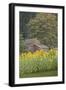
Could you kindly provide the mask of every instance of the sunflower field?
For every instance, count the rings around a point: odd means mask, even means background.
[[[47,52],[43,50],[38,50],[34,52],[27,52],[20,54],[19,61],[19,72],[21,77],[23,74],[34,73],[39,72],[43,72],[48,71],[57,70],[58,64],[58,60],[57,62],[58,58],[58,54],[57,50],[53,49],[52,49]]]

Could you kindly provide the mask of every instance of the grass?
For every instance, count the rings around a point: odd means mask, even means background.
[[[41,72],[29,73],[25,74],[27,73],[23,74],[21,72],[20,77],[20,78],[24,78],[33,77],[44,77],[53,76],[57,76],[58,74],[57,70],[53,70],[55,71],[47,71]]]

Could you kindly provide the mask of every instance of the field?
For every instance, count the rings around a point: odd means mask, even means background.
[[[19,76],[20,78],[29,77],[43,77],[46,76],[44,77],[51,76],[57,76],[58,72],[57,70],[58,66],[58,62],[57,61],[58,57],[57,54],[57,50],[53,49],[52,49],[47,52],[43,50],[38,50],[34,52],[26,52],[21,54],[19,60]]]

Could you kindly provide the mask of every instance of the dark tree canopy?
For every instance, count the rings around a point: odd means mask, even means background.
[[[28,26],[26,25],[29,21],[29,20],[35,16],[35,13],[33,12],[20,12],[20,33],[23,33],[24,40],[25,39],[30,37],[29,32],[30,34]]]

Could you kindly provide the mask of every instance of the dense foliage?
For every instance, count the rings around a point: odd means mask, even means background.
[[[27,25],[29,27],[31,34],[31,38],[36,37],[41,41],[41,43],[45,44],[46,45],[50,48],[56,48],[57,46],[57,32],[58,34],[57,29],[57,14],[47,13],[37,13],[35,17],[31,19],[30,20]]]
[[[20,12],[20,53],[24,51],[25,51],[24,48],[24,40],[28,38],[36,38],[43,44],[49,47],[50,48],[57,48],[57,43],[58,45],[57,40],[57,36],[58,38],[57,33],[58,33],[57,30],[58,19],[56,18],[58,18],[57,14],[51,13],[43,13],[29,12]]]

